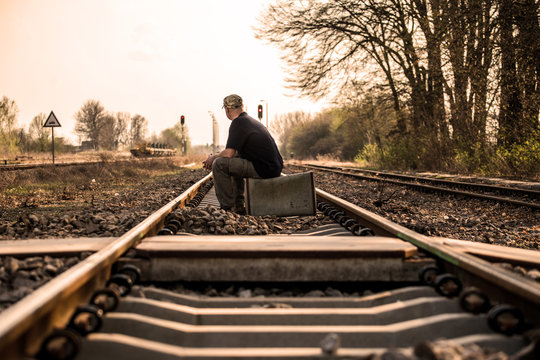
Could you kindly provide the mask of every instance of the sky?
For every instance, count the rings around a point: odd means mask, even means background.
[[[74,134],[75,114],[88,99],[99,100],[107,111],[140,114],[148,120],[149,135],[171,127],[184,115],[193,144],[212,143],[212,121],[208,111],[214,112],[219,124],[221,145],[225,143],[230,122],[221,107],[223,98],[230,93],[242,95],[249,114],[256,118],[258,104],[268,105],[269,123],[276,115],[296,111],[318,112],[325,104],[295,97],[292,90],[285,88],[286,71],[278,50],[255,38],[253,29],[263,8],[274,0],[10,0],[0,0],[0,96],[6,96],[15,101],[19,109],[17,126],[27,128],[33,117],[42,112],[47,115],[53,110],[62,127],[55,129],[55,136],[65,136],[77,145],[79,140]]]

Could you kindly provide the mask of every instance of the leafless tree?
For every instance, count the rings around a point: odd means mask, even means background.
[[[17,139],[16,141],[17,136],[15,127],[17,122],[17,118],[18,108],[15,101],[5,96],[3,96],[0,100],[0,150],[9,152],[15,150]]]
[[[423,143],[425,154],[435,159],[453,156],[454,150],[472,153],[474,148],[485,143],[489,117],[499,112],[499,139],[502,145],[523,142],[539,128],[540,84],[540,49],[539,0],[365,0],[361,1],[349,0],[276,0],[262,12],[255,35],[282,50],[282,57],[293,75],[288,80],[290,87],[307,96],[318,98],[356,92],[358,87],[371,89],[383,86],[391,95],[396,121],[395,134],[415,136],[415,143]]]
[[[501,100],[499,118],[499,132],[498,137],[499,145],[506,147],[515,143],[522,143],[528,140],[531,135],[540,132],[539,118],[540,100],[540,49],[539,4],[536,0],[522,0],[518,1],[506,0],[499,0],[500,4],[499,18],[501,62]]]
[[[100,140],[99,147],[103,149],[112,150],[116,149],[116,136],[115,132],[116,124],[116,117],[111,113],[106,112],[102,118],[103,124],[99,135]]]
[[[126,112],[118,112],[116,115],[116,120],[114,132],[115,140],[115,149],[120,145],[127,145],[129,138],[128,127],[130,123],[131,115]]]
[[[104,125],[102,129],[101,140],[100,146],[106,149],[113,150],[117,150],[120,144],[126,144],[128,139],[128,131],[127,127],[130,120],[130,116],[129,113],[124,113],[120,112],[115,115],[111,113],[107,113],[104,117]]]
[[[294,128],[312,120],[310,113],[300,112],[296,112],[280,115],[276,121],[272,122],[270,127],[272,132],[276,135],[279,145],[280,151],[283,155],[288,156],[290,151],[290,142],[292,131]]]
[[[330,111],[324,111],[318,114],[310,121],[297,125],[292,132],[290,140],[290,149],[294,154],[300,158],[315,158],[320,155],[327,155],[332,154],[340,157],[340,154],[336,154],[339,144],[339,140],[330,129],[334,119],[334,114]]]
[[[138,143],[143,142],[147,132],[147,119],[142,116],[136,113],[131,119],[130,129],[129,131],[131,144],[134,145]]]
[[[46,151],[49,143],[49,139],[51,135],[50,129],[42,127],[46,120],[46,113],[40,113],[33,118],[29,126],[29,136],[32,142],[35,142],[36,150],[42,152]]]
[[[411,128],[435,142],[448,136],[448,128],[444,119],[440,53],[437,49],[442,40],[436,38],[440,31],[430,35],[431,46],[426,45],[426,35],[418,30],[419,24],[417,17],[423,14],[414,7],[422,2],[409,0],[371,0],[297,1],[283,0],[268,7],[260,19],[261,25],[256,30],[256,36],[278,46],[284,53],[283,58],[295,76],[289,80],[291,85],[305,95],[319,97],[327,95],[341,86],[353,82],[375,66],[384,76],[387,87],[392,95],[397,120],[396,125],[398,132],[404,134]],[[434,55],[426,57],[426,50],[432,48]],[[405,115],[410,112],[409,125]],[[431,24],[424,29],[431,29]],[[404,109],[407,104],[410,110]]]
[[[82,137],[87,139],[92,142],[93,147],[96,151],[100,145],[100,135],[102,134],[102,130],[106,123],[106,113],[102,104],[96,100],[87,100],[75,115],[76,124],[75,129],[76,133]]]

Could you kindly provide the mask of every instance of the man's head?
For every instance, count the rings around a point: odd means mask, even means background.
[[[235,94],[232,94],[224,98],[223,103],[223,107],[226,108],[233,109],[238,108],[242,108],[243,104],[243,100],[240,96]]]
[[[225,109],[227,117],[231,120],[233,120],[240,115],[243,111],[243,102],[242,98],[238,95],[234,94],[231,94],[223,99],[223,108]]]

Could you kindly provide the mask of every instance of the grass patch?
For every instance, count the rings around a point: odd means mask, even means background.
[[[150,159],[120,162],[104,162],[100,164],[84,164],[67,167],[52,167],[31,169],[20,171],[3,171],[3,176],[0,180],[0,212],[6,215],[12,211],[17,212],[33,209],[39,209],[57,212],[62,209],[91,207],[95,200],[107,198],[118,193],[139,187],[144,183],[152,183],[166,177],[176,175],[188,170],[182,167],[182,163],[169,159]]]
[[[52,167],[31,169],[20,171],[4,171],[0,180],[0,193],[9,194],[20,194],[31,193],[39,190],[52,191],[69,187],[83,188],[97,184],[124,184],[131,181],[139,182],[143,179],[148,179],[160,175],[165,176],[178,173],[185,170],[180,164],[168,159],[166,160],[152,160],[117,162],[105,162],[101,164],[84,164],[67,167]]]

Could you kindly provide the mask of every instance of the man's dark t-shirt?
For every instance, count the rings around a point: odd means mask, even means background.
[[[264,125],[254,119],[243,111],[238,117],[233,120],[230,126],[226,148],[231,148],[237,150],[240,157],[252,162],[255,169],[261,178],[268,178],[280,176],[283,166],[283,161],[274,140]]]

